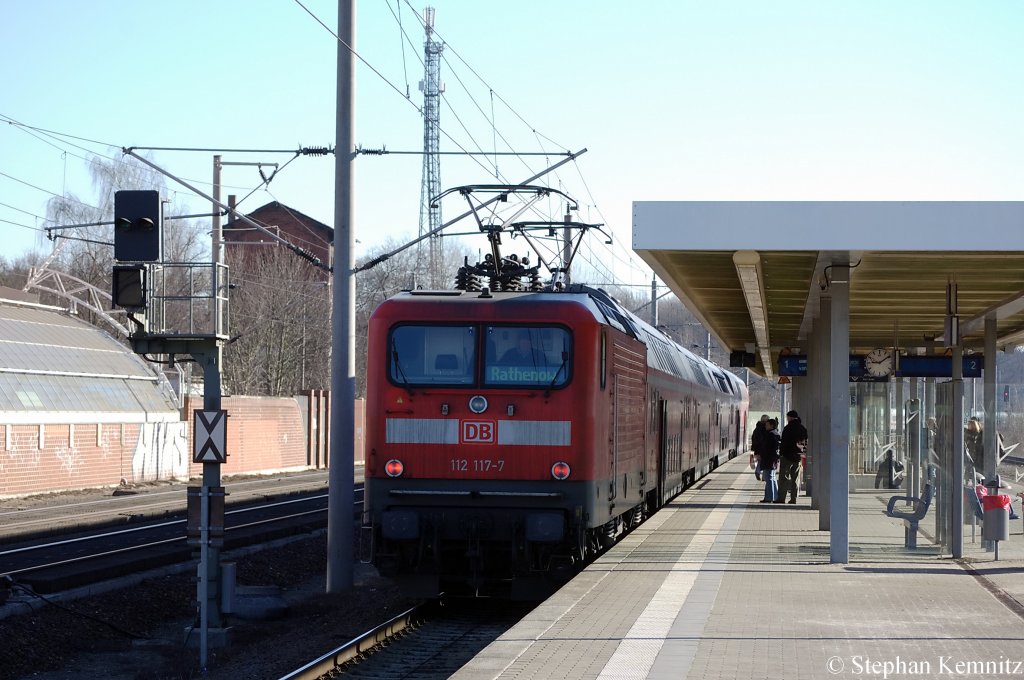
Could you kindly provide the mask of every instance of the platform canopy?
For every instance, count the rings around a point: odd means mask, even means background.
[[[820,296],[828,288],[831,264],[850,264],[849,328],[851,353],[861,353],[877,347],[897,347],[905,351],[950,344],[944,339],[949,282],[956,282],[956,310],[964,351],[982,349],[985,316],[997,318],[998,347],[1024,343],[1024,202],[742,202],[634,201],[633,247],[726,349],[755,353],[758,373],[776,375],[780,351],[803,352],[817,315]]]

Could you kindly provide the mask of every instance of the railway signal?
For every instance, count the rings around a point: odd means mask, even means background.
[[[114,247],[116,260],[123,262],[156,262],[162,260],[162,203],[157,190],[123,190],[115,193],[114,217],[115,227]]]
[[[143,264],[130,264],[128,265],[115,265],[112,274],[112,304],[132,312],[142,311],[147,307],[146,280],[147,267]]]

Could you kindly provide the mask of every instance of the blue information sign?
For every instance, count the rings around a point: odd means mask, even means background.
[[[926,356],[906,355],[899,358],[899,370],[894,374],[898,377],[952,377],[952,357],[933,355]],[[791,354],[779,356],[778,375],[783,376],[799,377],[807,375],[807,356],[802,354]],[[869,378],[864,372],[863,357],[858,355],[850,355],[849,360],[849,374],[852,381],[887,381],[888,377]],[[963,357],[963,378],[981,378],[984,360],[983,355],[976,354]]]
[[[908,355],[900,357],[898,376],[903,377],[952,377],[952,358],[947,356],[918,356]],[[977,354],[962,357],[963,378],[981,378],[984,361],[983,355]]]
[[[807,355],[791,355],[781,355],[779,358],[779,368],[778,372],[780,376],[806,376],[807,372]]]

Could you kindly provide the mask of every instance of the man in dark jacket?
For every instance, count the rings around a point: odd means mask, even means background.
[[[790,504],[796,504],[797,488],[797,480],[801,465],[801,457],[806,446],[808,434],[795,409],[787,412],[787,424],[783,430],[781,437],[780,450],[780,471],[779,496],[775,503],[783,503],[788,490],[790,494]]]
[[[765,491],[764,498],[759,502],[766,503],[775,502],[779,497],[778,477],[780,437],[777,428],[779,422],[775,419],[769,419],[766,424],[762,442],[761,457],[761,474],[765,484]]]
[[[758,481],[762,479],[761,474],[762,470],[761,465],[761,450],[763,446],[765,426],[769,418],[768,414],[763,414],[760,419],[756,424],[751,437],[751,449],[753,458],[755,465],[755,476]]]

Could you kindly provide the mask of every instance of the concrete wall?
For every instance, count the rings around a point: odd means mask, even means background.
[[[137,482],[180,477],[187,474],[189,452],[183,423],[172,421],[144,423],[61,423],[0,425],[0,496],[16,496],[50,491],[114,485],[124,482]]]

